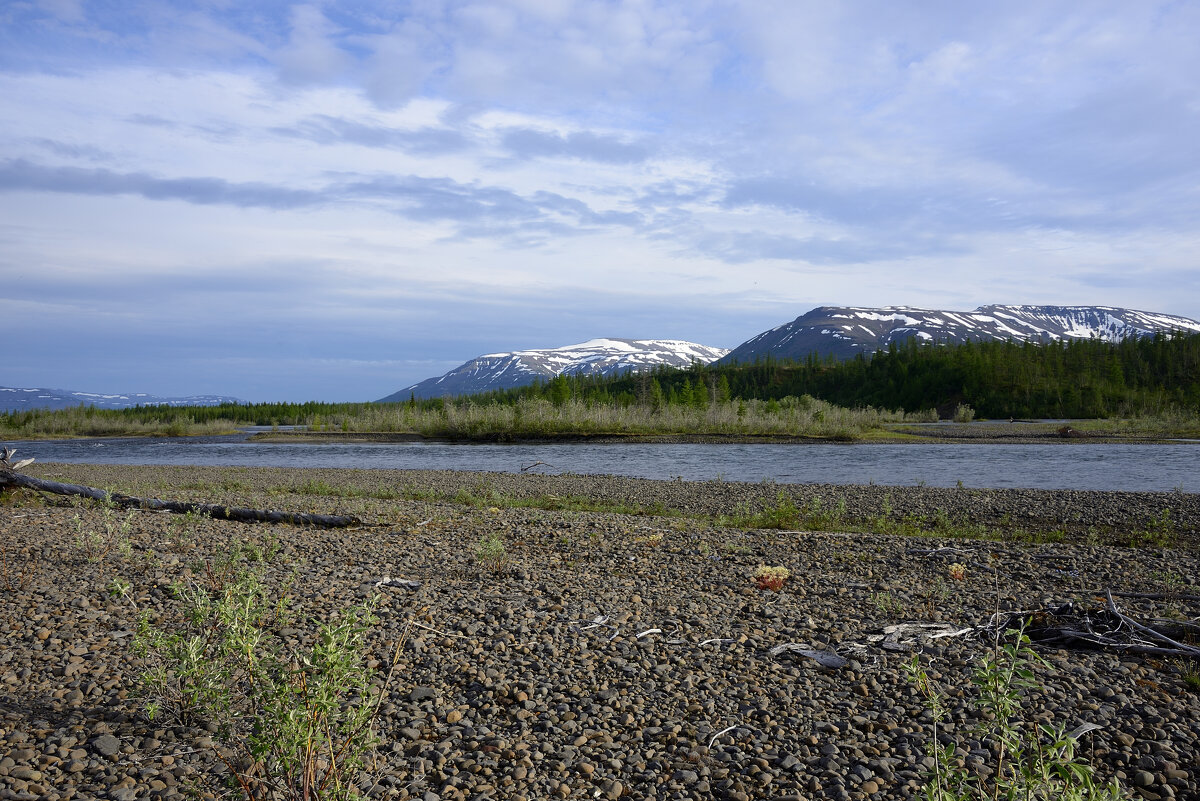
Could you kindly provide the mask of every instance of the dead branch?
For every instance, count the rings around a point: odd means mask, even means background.
[[[352,526],[362,524],[358,518],[351,516],[340,516],[261,510],[191,502],[179,502],[139,498],[82,485],[68,484],[35,478],[9,469],[0,469],[0,487],[18,487],[60,495],[84,497],[126,508],[171,512],[181,514],[198,514],[218,519],[247,522],[283,523],[333,528]]]
[[[1097,590],[1093,592],[1098,595],[1106,593],[1110,594],[1114,597],[1135,598],[1153,600],[1194,601],[1200,601],[1200,595],[1165,592],[1161,593],[1137,592],[1125,592],[1105,590]]]
[[[1120,612],[1117,607],[1110,592],[1106,592],[1107,609],[1115,616],[1135,630],[1143,633],[1152,639],[1158,641],[1178,650],[1184,654],[1200,658],[1200,648],[1180,643],[1155,629],[1141,624]]]
[[[0,469],[17,470],[25,466],[34,462],[34,458],[26,459],[14,462],[13,459],[17,450],[6,447],[0,450]]]
[[[1200,648],[1179,641],[1167,632],[1176,628],[1185,632],[1196,627],[1169,622],[1156,626],[1142,624],[1119,610],[1109,592],[1105,591],[1107,602],[1103,608],[1089,610],[1070,603],[1040,612],[1027,611],[997,614],[985,628],[998,635],[1010,629],[1022,629],[1032,643],[1048,646],[1109,650],[1124,653],[1200,659]]]

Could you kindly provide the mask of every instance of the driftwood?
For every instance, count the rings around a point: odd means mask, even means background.
[[[1033,643],[1047,646],[1106,650],[1127,653],[1200,659],[1200,647],[1180,640],[1195,639],[1200,635],[1200,626],[1189,622],[1152,620],[1149,625],[1137,621],[1119,610],[1111,592],[1106,592],[1106,605],[1098,609],[1084,609],[1071,602],[1042,612],[1018,612],[996,615],[988,628],[1001,632],[1007,629],[1022,629]]]
[[[1159,592],[1155,593],[1143,592],[1124,592],[1104,590],[1097,590],[1095,594],[1106,594],[1116,597],[1178,601],[1200,601],[1200,595],[1168,592]]]
[[[13,459],[16,453],[15,449],[6,448],[0,449],[0,469],[17,470],[29,464],[33,463],[36,459],[32,458],[14,462]]]
[[[247,522],[283,523],[333,528],[352,526],[362,524],[358,518],[351,516],[338,516],[261,510],[200,503],[188,503],[139,498],[81,485],[67,484],[36,478],[8,469],[0,468],[0,488],[17,487],[61,495],[84,497],[99,501],[111,503],[121,507],[183,514],[192,513],[219,519]]]
[[[796,654],[815,661],[823,667],[840,668],[848,664],[848,660],[833,651],[810,649],[796,643],[787,643],[772,647],[769,651],[769,655],[776,658],[786,654]]]

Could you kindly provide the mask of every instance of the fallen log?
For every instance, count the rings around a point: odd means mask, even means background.
[[[193,513],[219,519],[246,522],[283,523],[333,528],[361,525],[361,521],[357,517],[261,510],[191,502],[179,502],[140,498],[82,485],[68,484],[32,477],[12,470],[0,469],[0,488],[17,487],[61,495],[84,497],[103,502],[111,503],[121,507],[182,514]]]

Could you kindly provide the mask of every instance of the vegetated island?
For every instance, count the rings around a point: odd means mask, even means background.
[[[238,599],[261,611],[252,658],[287,673],[290,656],[340,642],[339,663],[349,668],[332,709],[351,712],[384,692],[372,722],[379,748],[343,778],[369,797],[420,798],[739,798],[902,799],[922,794],[938,742],[954,741],[985,782],[1010,775],[996,739],[973,732],[985,720],[974,676],[984,654],[999,655],[990,622],[1027,626],[1037,654],[1030,688],[1013,687],[1026,736],[1043,723],[1070,731],[1088,722],[1072,761],[1141,794],[1190,798],[1200,762],[1200,671],[1192,657],[1199,589],[1200,494],[820,486],[664,481],[598,476],[402,471],[34,464],[29,474],[142,497],[356,516],[363,528],[329,530],[125,511],[17,490],[0,498],[0,611],[7,642],[0,661],[0,749],[9,756],[0,784],[19,797],[130,797],[147,790],[164,799],[226,793],[231,770],[276,782],[286,767],[244,747],[280,725],[288,708],[259,704],[239,676],[172,659],[172,636],[209,632],[208,642],[227,642],[228,631],[188,616],[201,601],[223,609]],[[203,703],[188,703],[189,677],[205,677],[230,711],[214,721]],[[943,698],[946,717],[935,723],[930,699],[906,668],[916,657]],[[374,620],[339,640],[328,626],[365,601]],[[1116,612],[1156,633],[1112,633]],[[216,668],[244,663],[216,650],[206,653]],[[1095,636],[1061,639],[1084,625]]]

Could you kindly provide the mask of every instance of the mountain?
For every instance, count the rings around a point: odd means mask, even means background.
[[[1183,317],[1104,306],[1082,306],[988,305],[966,312],[894,307],[872,308],[850,307],[818,307],[788,323],[760,334],[738,346],[721,359],[720,363],[749,362],[769,356],[780,359],[804,360],[811,352],[820,357],[851,358],[860,353],[868,354],[914,337],[927,341],[950,344],[991,340],[1042,341],[1095,338],[1112,341],[1176,330],[1200,333],[1200,322]]]
[[[471,360],[439,377],[427,379],[383,398],[377,402],[407,401],[410,397],[423,398],[464,395],[516,387],[562,375],[611,375],[632,371],[636,372],[659,366],[688,367],[694,360],[707,364],[724,356],[729,350],[676,340],[595,339],[582,343],[556,348],[486,354]]]
[[[0,412],[24,411],[38,409],[54,410],[79,406],[92,406],[98,408],[124,408],[136,406],[166,405],[173,406],[207,406],[228,403],[244,403],[239,399],[225,396],[205,395],[182,397],[160,397],[143,393],[119,394],[101,394],[57,389],[0,387]]]

